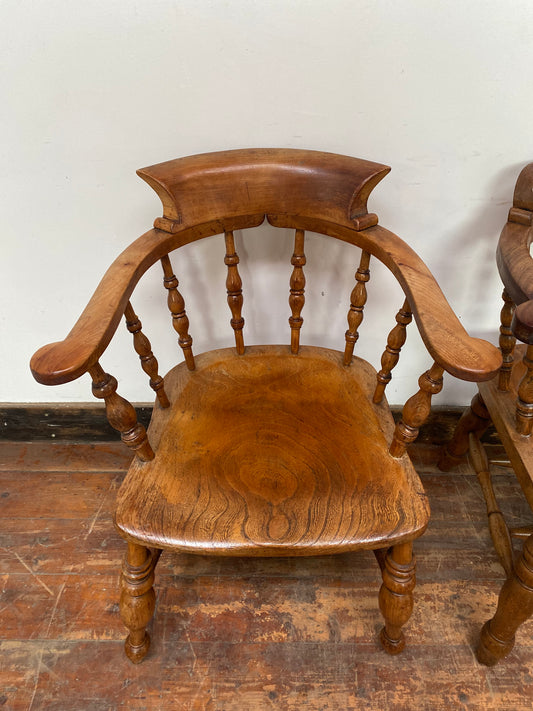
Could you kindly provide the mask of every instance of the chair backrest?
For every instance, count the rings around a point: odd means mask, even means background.
[[[157,192],[163,204],[164,216],[156,219],[154,227],[175,233],[187,225],[191,226],[231,218],[256,216],[256,223],[260,224],[266,215],[285,215],[313,217],[359,230],[377,223],[377,215],[367,215],[367,200],[372,190],[391,169],[387,166],[364,160],[316,151],[289,149],[246,149],[204,154],[173,160],[138,170],[137,174]]]
[[[422,413],[428,411],[431,395],[440,390],[444,370],[464,380],[477,381],[492,377],[500,365],[499,356],[489,343],[469,337],[449,306],[433,276],[418,255],[398,237],[378,224],[377,216],[367,211],[367,200],[372,189],[389,171],[389,167],[363,160],[321,152],[284,149],[248,149],[193,156],[162,163],[137,172],[158,193],[163,205],[163,216],[155,220],[154,228],[140,237],[113,262],[79,320],[64,341],[43,347],[32,359],[32,370],[36,379],[45,384],[68,382],[89,371],[93,379],[93,393],[104,399],[115,425],[136,449],[140,435],[130,410],[116,393],[116,381],[105,373],[98,362],[124,314],[134,345],[162,407],[169,404],[157,363],[129,298],[141,276],[157,261],[161,262],[172,320],[189,370],[194,370],[194,357],[185,302],[168,255],[174,250],[211,235],[223,234],[225,242],[226,290],[238,354],[245,353],[242,282],[239,272],[239,257],[235,248],[234,231],[258,226],[266,219],[272,226],[295,230],[289,291],[291,353],[298,354],[305,294],[305,231],[312,231],[359,247],[362,251],[349,303],[347,297],[348,327],[345,335],[344,364],[349,367],[364,313],[371,257],[377,258],[393,273],[405,294],[387,339],[374,395],[375,403],[380,401],[406,338],[406,328],[413,316],[434,364],[419,381],[423,395],[411,403],[412,424],[403,431],[402,440],[414,439]],[[399,456],[403,450],[403,444],[391,449]]]
[[[501,313],[500,340],[503,362],[499,377],[499,389],[503,391],[509,390],[514,362],[514,350],[517,339],[527,345],[523,359],[525,373],[519,385],[516,412],[516,425],[518,433],[522,435],[530,435],[533,429],[533,261],[530,250],[533,239],[533,163],[526,166],[519,175],[514,192],[513,205],[509,212],[508,220],[501,233],[497,251],[497,262],[504,289],[502,296],[504,303]]]
[[[217,232],[223,232],[226,250],[224,262],[227,267],[226,287],[238,354],[244,354],[244,327],[242,282],[238,267],[240,260],[235,248],[234,230],[259,226],[266,218],[271,222],[285,218],[301,216],[358,231],[378,223],[378,217],[367,212],[367,199],[372,189],[390,170],[386,165],[315,151],[276,149],[250,149],[199,155],[170,161],[139,170],[138,174],[156,191],[162,202],[164,214],[153,223],[155,228],[174,235],[189,227],[198,229],[196,240],[213,233],[206,226],[214,224]],[[300,331],[303,321],[301,314],[305,301],[305,229],[296,228],[289,290],[291,349],[294,354],[298,352]],[[177,290],[178,283],[167,254],[162,260],[166,286],[169,290],[169,303],[186,361],[191,370],[195,367],[183,298]],[[352,350],[357,336],[356,320],[362,321],[361,289],[358,289],[357,304],[353,303],[348,339]],[[358,274],[360,280],[368,280],[369,253],[365,251]]]

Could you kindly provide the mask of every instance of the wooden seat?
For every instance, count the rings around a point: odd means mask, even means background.
[[[533,163],[524,168],[517,180],[512,208],[499,240],[497,258],[500,275],[504,285],[500,332],[500,345],[503,361],[499,374],[492,379],[478,384],[479,392],[457,425],[453,438],[444,451],[440,464],[443,470],[451,469],[468,450],[486,501],[489,527],[493,542],[507,577],[500,594],[496,614],[483,628],[477,652],[478,661],[491,667],[513,649],[517,628],[533,614],[533,527],[528,525],[513,529],[508,528],[498,504],[492,484],[489,460],[479,439],[492,421],[495,426],[529,505],[533,511],[533,442],[531,436],[533,425],[533,260],[530,254],[530,245],[533,240]],[[511,541],[513,537],[524,541],[522,555],[515,560]],[[523,343],[515,347],[517,339]]]
[[[168,409],[156,408],[148,434],[158,456],[149,463],[134,462],[118,497],[115,525],[131,540],[155,547],[228,555],[303,555],[338,552],[393,544],[419,536],[427,526],[428,508],[424,491],[407,455],[395,460],[387,450],[395,427],[386,403],[372,404],[377,373],[364,361],[355,358],[350,368],[343,368],[341,353],[320,348],[302,347],[297,358],[291,358],[289,346],[251,346],[244,360],[232,349],[219,350],[197,356],[194,374],[181,363],[166,378],[166,389],[174,406]]]
[[[390,169],[369,161],[313,151],[258,149],[207,154],[174,160],[138,172],[160,195],[165,214],[112,264],[76,325],[64,341],[45,346],[32,358],[32,372],[39,382],[56,385],[90,373],[95,396],[104,400],[109,421],[136,455],[118,495],[115,516],[116,528],[128,543],[122,574],[121,616],[129,632],[124,649],[133,662],[141,661],[150,646],[146,628],[155,608],[154,571],[161,552],[167,550],[227,556],[301,556],[366,549],[374,549],[384,577],[378,599],[386,623],[380,638],[387,652],[397,653],[405,646],[402,628],[411,614],[415,581],[412,544],[428,525],[429,509],[423,488],[405,450],[429,414],[432,396],[441,390],[444,371],[472,382],[492,378],[502,360],[496,348],[466,334],[425,264],[400,238],[378,225],[377,215],[367,212],[367,196]],[[245,345],[242,284],[233,231],[259,226],[266,218],[272,226],[295,231],[288,290],[289,334],[287,345]],[[172,251],[215,233],[224,235],[227,297],[236,346],[194,355],[188,315],[169,256]],[[354,245],[355,285],[346,299],[348,327],[341,350],[300,345],[305,299],[305,230]],[[143,273],[160,260],[170,313],[185,358],[163,378],[130,298]],[[354,353],[363,319],[372,257],[384,262],[399,282],[405,297],[385,342],[379,373]],[[117,393],[117,382],[99,363],[123,315],[157,399],[148,433],[137,421],[134,407]],[[395,426],[384,393],[414,317],[433,364],[418,379],[419,389],[405,404],[401,421]]]

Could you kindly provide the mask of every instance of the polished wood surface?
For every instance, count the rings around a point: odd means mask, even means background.
[[[500,327],[499,346],[502,353],[502,365],[499,372],[498,389],[504,391],[508,390],[510,386],[510,381],[514,360],[513,354],[516,343],[516,338],[513,334],[511,327],[515,310],[515,304],[504,287],[502,295],[503,305],[500,314]]]
[[[106,414],[109,424],[120,433],[122,441],[135,452],[141,461],[148,461],[154,458],[154,453],[147,438],[146,431],[143,425],[138,422],[136,412],[132,404],[117,393],[118,384],[115,377],[105,372],[99,362],[89,370],[93,381],[92,388],[93,396],[105,401]]]
[[[378,258],[395,276],[408,300],[421,337],[431,357],[451,375],[464,380],[476,382],[489,379],[497,372],[501,364],[501,355],[492,345],[481,339],[470,337],[451,308],[435,279],[422,259],[402,240],[396,235],[379,225],[360,231],[349,230],[343,226],[308,218],[276,217],[268,215],[269,222],[277,227],[300,228],[328,235],[360,247]]]
[[[159,194],[165,214],[154,222],[154,229],[135,241],[111,266],[80,319],[65,341],[42,348],[32,359],[33,375],[44,384],[63,383],[89,371],[95,396],[104,400],[109,421],[137,456],[118,495],[115,524],[128,543],[122,574],[121,617],[129,633],[124,646],[129,659],[137,664],[147,654],[150,645],[147,627],[155,610],[154,572],[161,549],[227,556],[305,556],[375,549],[384,579],[378,599],[385,623],[380,639],[385,650],[393,655],[405,647],[403,628],[412,613],[415,576],[413,541],[425,531],[429,515],[425,493],[405,451],[429,416],[432,397],[442,389],[444,370],[466,380],[486,380],[496,373],[502,358],[491,344],[468,337],[423,261],[400,239],[377,224],[377,216],[367,212],[367,197],[389,168],[359,159],[301,150],[260,149],[223,152],[170,161],[138,172]],[[244,347],[243,292],[233,230],[260,224],[266,218],[273,226],[295,229],[289,292],[290,345]],[[352,354],[363,315],[371,254],[386,264],[404,291],[405,300],[382,363],[381,384],[387,383],[405,340],[405,328],[412,313],[434,364],[419,378],[419,390],[406,403],[396,427],[382,392],[375,398],[377,371]],[[348,242],[363,250],[349,309],[345,352],[299,346],[305,295],[305,230]],[[227,296],[237,348],[193,356],[188,314],[168,252],[217,232],[224,234]],[[185,360],[159,381],[157,362],[129,300],[138,279],[156,260],[161,260],[172,320]],[[135,408],[117,393],[117,380],[102,369],[98,360],[115,331],[119,312],[124,312],[134,343],[152,380],[164,389],[167,398],[156,404],[148,434],[136,418]]]
[[[358,159],[306,151],[256,149],[209,154],[171,161],[139,172],[159,193],[165,209],[174,221],[170,232],[159,228],[145,233],[121,254],[110,267],[80,318],[65,340],[42,347],[32,358],[31,366],[34,377],[43,384],[59,384],[78,378],[97,362],[112,338],[136,284],[150,266],[173,250],[207,236],[259,225],[266,219],[273,225],[317,232],[351,243],[374,255],[388,267],[400,283],[409,302],[423,340],[432,358],[453,376],[476,382],[492,377],[500,366],[500,357],[489,343],[468,336],[424,262],[407,244],[391,232],[377,225],[377,216],[366,213],[366,203],[371,190],[389,171],[386,167]],[[177,188],[192,208],[179,212],[173,206]],[[205,182],[208,200],[200,200],[198,190],[201,181]],[[251,190],[253,175],[259,188]],[[205,212],[198,218],[201,205]]]
[[[305,233],[303,230],[296,230],[295,237],[294,252],[291,259],[293,269],[290,280],[290,287],[289,304],[291,311],[291,315],[289,318],[289,323],[291,330],[291,353],[297,354],[299,350],[300,336],[300,332],[303,322],[301,314],[305,301],[305,276],[303,268],[306,263],[306,259],[304,251]]]
[[[529,505],[533,511],[533,445],[531,434],[533,427],[533,345],[516,346],[517,339],[525,344],[533,344],[533,260],[529,249],[532,239],[531,227],[533,223],[533,164],[529,164],[519,175],[515,189],[513,205],[498,242],[497,261],[504,287],[503,304],[500,315],[500,345],[503,361],[499,376],[478,384],[479,395],[474,398],[470,410],[461,418],[455,433],[440,462],[442,469],[449,469],[468,450],[486,501],[489,527],[494,545],[507,576],[501,591],[495,615],[483,627],[477,652],[478,660],[491,667],[512,651],[517,629],[533,612],[533,526],[509,528],[501,511],[492,483],[490,465],[478,438],[492,422],[505,447],[509,460]],[[521,557],[514,560],[511,542],[512,535],[525,540]]]
[[[179,230],[180,226],[227,219],[228,215],[275,214],[306,215],[334,223],[343,224],[352,229],[361,229],[377,223],[377,216],[367,213],[367,201],[372,189],[391,171],[388,166],[368,161],[324,152],[294,149],[263,149],[259,148],[216,152],[179,158],[136,171],[158,193],[163,205],[163,218],[158,218],[154,226],[171,232]]]
[[[506,289],[514,303],[518,305],[533,299],[533,261],[530,255],[530,247],[533,237],[531,228],[533,224],[533,199],[531,187],[533,183],[533,164],[529,164],[523,169],[518,177],[513,198],[513,206],[509,212],[508,220],[501,233],[497,250],[497,262],[501,277]]]
[[[509,456],[514,470],[530,506],[533,511],[533,442],[530,437],[524,437],[517,431],[516,422],[516,410],[517,392],[526,371],[522,358],[525,352],[525,346],[518,346],[515,350],[515,366],[512,372],[509,391],[499,391],[497,378],[485,383],[480,384],[479,388],[481,396]]]
[[[453,376],[475,382],[492,377],[499,369],[501,357],[490,344],[480,339],[470,338],[449,305],[436,281],[420,257],[401,239],[385,228],[377,226],[360,232],[325,222],[301,218],[275,218],[269,214],[269,220],[274,225],[312,231],[332,236],[360,247],[377,257],[389,268],[401,285],[409,301],[416,322],[429,354]],[[61,384],[81,376],[101,355],[109,343],[123,315],[127,303],[140,277],[154,263],[173,250],[201,238],[226,231],[226,223],[221,221],[184,229],[172,236],[159,230],[152,230],[146,233],[123,252],[108,270],[80,318],[65,340],[45,346],[34,355],[31,362],[32,373],[39,382],[48,385]],[[243,217],[228,221],[235,230],[263,223],[264,218],[263,214],[256,222]]]
[[[511,537],[506,523],[495,494],[490,471],[490,464],[484,447],[475,434],[469,433],[469,451],[473,467],[476,473],[487,507],[488,524],[492,539],[497,542],[497,551],[503,568],[507,576],[511,575],[513,570],[513,551]]]
[[[186,364],[189,370],[194,370],[195,365],[192,347],[193,340],[189,333],[189,320],[186,313],[184,299],[178,289],[179,283],[173,271],[170,259],[168,255],[164,255],[161,259],[164,275],[164,286],[167,290],[167,304],[172,316],[173,327],[178,335],[178,342],[183,352]]]
[[[111,522],[115,497],[132,456],[120,442],[64,444],[57,438],[34,443],[0,440],[0,708],[12,711],[99,711],[124,708],[139,711],[170,709],[212,709],[260,711],[271,708],[305,711],[418,708],[432,710],[527,711],[533,703],[533,619],[518,629],[516,646],[507,658],[491,669],[476,663],[472,649],[482,624],[495,610],[502,573],[486,527],[485,506],[470,468],[464,464],[445,476],[435,468],[437,448],[416,443],[409,451],[429,498],[432,516],[427,530],[416,542],[417,574],[413,614],[406,632],[407,644],[399,658],[380,654],[376,631],[381,623],[377,600],[381,572],[369,550],[314,558],[225,558],[163,552],[156,571],[156,614],[149,628],[153,646],[141,665],[133,666],[122,652],[125,631],[115,603],[120,597],[119,573],[124,544]],[[493,466],[493,482],[506,517],[521,521],[529,511],[513,473],[509,470]]]
[[[374,403],[378,403],[382,400],[386,387],[391,380],[392,376],[391,372],[397,364],[399,360],[401,350],[406,341],[407,333],[407,327],[412,320],[412,315],[407,298],[396,316],[396,324],[389,334],[387,340],[387,344],[381,359],[381,368],[377,376],[377,383],[373,399]]]
[[[143,370],[150,378],[150,386],[155,392],[159,402],[162,407],[168,407],[170,404],[164,388],[164,382],[158,371],[158,363],[152,351],[150,342],[142,330],[142,324],[131,305],[128,301],[125,311],[125,316],[127,329],[133,336],[134,349],[139,356]]]
[[[421,484],[408,458],[394,459],[386,452],[394,426],[387,403],[371,405],[376,373],[366,362],[356,359],[349,368],[341,368],[342,354],[322,348],[301,347],[298,358],[290,358],[289,346],[248,347],[245,359],[229,348],[198,356],[196,372],[191,374],[180,364],[165,380],[173,405],[172,411],[156,408],[148,434],[158,455],[150,465],[134,462],[117,500],[116,525],[128,539],[157,547],[224,555],[309,555],[392,545],[419,536],[426,527],[429,513]]]
[[[243,296],[242,293],[242,281],[238,270],[239,258],[235,250],[234,236],[232,230],[225,233],[226,254],[224,260],[228,270],[226,281],[227,299],[232,315],[230,322],[235,334],[235,340],[237,352],[241,355],[244,353],[244,348],[243,329],[245,321],[242,315]]]
[[[443,370],[439,365],[435,364],[418,379],[420,390],[406,402],[402,412],[402,418],[396,426],[389,451],[393,457],[401,457],[406,451],[406,446],[417,438],[419,429],[429,417],[432,396],[439,393],[443,386]]]
[[[355,345],[359,337],[358,330],[363,320],[364,314],[364,309],[367,299],[367,293],[366,284],[370,278],[370,274],[369,265],[371,256],[369,252],[363,250],[361,256],[360,264],[355,275],[356,283],[351,293],[350,300],[350,307],[347,318],[348,322],[348,328],[345,334],[346,346],[345,344],[344,364],[349,365],[352,358]]]
[[[515,643],[515,635],[518,628],[532,616],[533,608],[533,533],[524,542],[522,553],[517,559],[509,576],[502,587],[499,595],[497,608],[493,617],[484,624],[477,651],[477,657],[480,662],[488,666],[493,666],[510,653]]]

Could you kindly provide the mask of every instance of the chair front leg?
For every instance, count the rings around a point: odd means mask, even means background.
[[[121,581],[122,590],[120,601],[120,611],[122,620],[129,632],[125,645],[126,656],[134,663],[139,663],[146,655],[150,646],[150,637],[146,631],[146,627],[153,616],[155,605],[155,593],[153,587],[155,567],[159,558],[160,551],[153,551],[143,546],[128,542],[127,552],[124,558]]]
[[[385,563],[382,573],[383,583],[380,590],[379,597],[380,609],[385,620],[385,625],[380,634],[380,640],[385,650],[390,654],[399,654],[405,646],[405,638],[401,628],[409,619],[413,609],[413,591],[416,583],[415,572],[415,562],[412,552],[412,542],[406,543],[398,544],[389,549],[385,558]]]
[[[533,534],[525,541],[522,554],[516,563],[514,571],[504,584],[499,595],[498,606],[494,617],[484,625],[477,651],[478,662],[488,666],[493,666],[502,658],[511,652],[515,641],[515,634],[519,626],[533,614]]]

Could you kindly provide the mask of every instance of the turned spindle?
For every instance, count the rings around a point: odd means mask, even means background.
[[[352,358],[355,344],[359,337],[358,330],[363,320],[364,312],[364,307],[367,299],[366,282],[370,280],[369,264],[371,256],[369,252],[363,251],[361,255],[360,264],[355,274],[356,284],[352,291],[350,299],[350,307],[347,318],[348,322],[348,329],[345,334],[345,338],[346,342],[344,356],[344,365],[350,365]]]
[[[181,294],[178,290],[179,282],[175,275],[168,255],[164,255],[161,259],[164,275],[164,285],[168,292],[168,307],[172,315],[173,326],[178,335],[178,342],[183,351],[188,370],[194,370],[195,366],[194,357],[192,351],[192,337],[188,334],[189,325],[189,321],[186,313],[184,300]]]
[[[406,327],[412,320],[412,314],[407,298],[396,316],[396,324],[389,334],[386,347],[381,359],[381,369],[377,376],[377,382],[373,400],[376,404],[381,402],[386,388],[392,377],[391,372],[398,363],[401,349],[405,343],[407,334]]]
[[[390,448],[390,454],[397,459],[405,453],[407,444],[413,442],[418,435],[419,429],[426,420],[430,413],[432,396],[441,391],[443,384],[443,375],[444,369],[435,362],[430,369],[420,376],[418,383],[420,390],[407,401],[404,406],[401,420],[396,426]]]
[[[164,381],[158,372],[158,362],[151,349],[150,341],[142,331],[142,324],[140,320],[137,316],[130,302],[128,302],[125,311],[126,325],[128,330],[133,336],[133,340],[134,348],[140,359],[142,369],[150,378],[149,382],[150,386],[154,391],[162,408],[167,408],[170,404],[164,388]]]
[[[89,369],[93,383],[92,390],[94,396],[104,400],[107,418],[111,426],[116,430],[120,432],[122,441],[135,452],[141,461],[148,461],[154,459],[154,454],[148,440],[144,426],[138,423],[135,409],[132,404],[117,393],[117,380],[112,376],[104,371],[98,362]]]
[[[526,372],[518,387],[518,397],[516,407],[516,424],[518,433],[524,436],[530,436],[533,428],[533,346],[529,344],[523,358],[523,362],[526,367]]]
[[[512,332],[511,327],[513,316],[515,309],[515,305],[508,293],[504,288],[502,295],[504,303],[500,313],[500,319],[501,323],[500,328],[499,344],[503,361],[499,372],[498,389],[502,391],[508,391],[510,387],[510,381],[514,358],[513,356],[516,340]]]
[[[289,323],[291,330],[291,352],[296,355],[299,351],[300,331],[303,321],[301,314],[305,301],[305,277],[303,269],[306,263],[306,258],[304,252],[304,244],[305,234],[304,230],[297,229],[295,232],[295,239],[294,252],[291,259],[293,269],[290,280],[290,287],[289,304],[292,313],[289,319]]]
[[[230,322],[235,334],[235,338],[237,353],[241,355],[244,353],[243,329],[245,321],[241,314],[243,302],[242,289],[242,281],[238,270],[239,258],[235,250],[234,236],[232,231],[227,231],[225,235],[226,252],[224,262],[228,269],[226,281],[227,299],[232,315]]]

